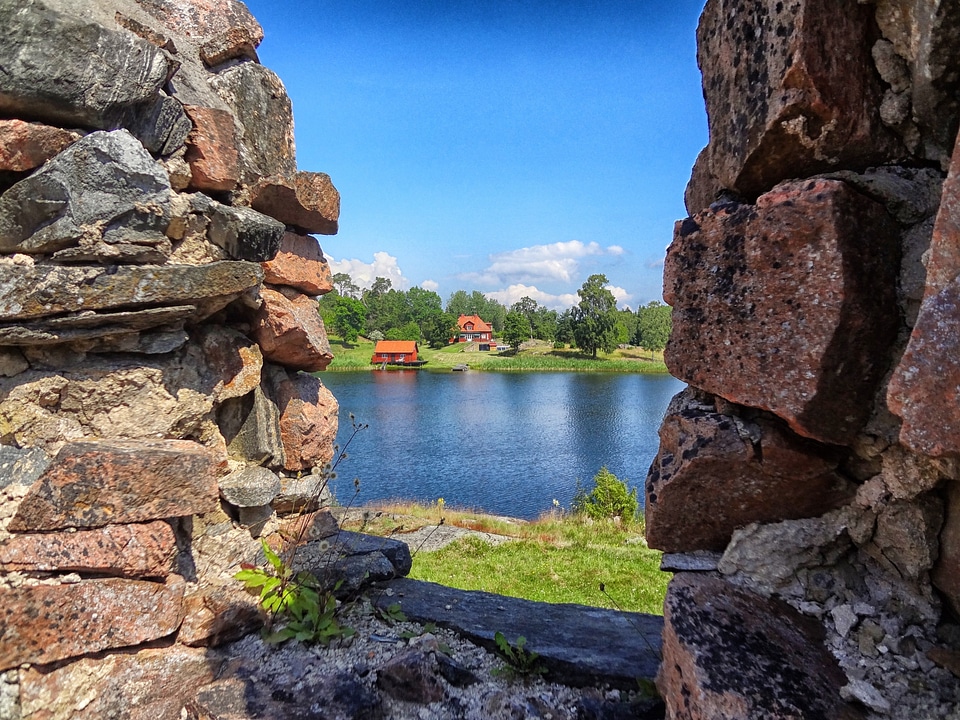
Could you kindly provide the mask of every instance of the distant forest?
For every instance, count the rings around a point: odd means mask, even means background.
[[[486,297],[482,292],[458,290],[452,293],[445,306],[439,294],[416,286],[406,291],[394,289],[389,279],[378,277],[370,288],[360,288],[346,272],[333,275],[334,290],[319,299],[318,310],[327,328],[346,342],[355,342],[361,334],[370,339],[410,340],[426,343],[433,347],[442,347],[460,332],[457,323],[459,315],[476,315],[492,326],[497,338],[517,350],[524,341],[535,339],[551,342],[558,346],[570,345],[595,356],[598,350],[609,352],[621,345],[630,344],[649,350],[663,350],[672,328],[671,308],[655,300],[635,310],[617,309],[615,297],[606,287],[608,280],[603,274],[591,275],[578,291],[579,303],[561,312],[549,309],[526,296],[509,307]]]

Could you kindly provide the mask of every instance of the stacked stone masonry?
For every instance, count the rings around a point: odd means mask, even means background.
[[[678,570],[667,593],[663,662],[658,680],[669,718],[936,718],[960,714],[960,296],[960,111],[960,3],[917,0],[706,0],[697,35],[710,136],[693,169],[685,198],[690,216],[677,223],[664,270],[664,298],[673,307],[674,329],[664,357],[672,373],[690,385],[668,408],[646,485],[648,544],[669,553],[664,565]]]
[[[332,356],[314,298],[331,290],[330,270],[316,237],[338,230],[339,195],[327,174],[297,170],[291,104],[281,81],[257,61],[262,29],[241,1],[223,0],[0,0],[0,375],[0,717],[179,717],[185,703],[216,675],[202,648],[227,642],[263,624],[257,604],[231,579],[242,563],[261,561],[260,538],[279,548],[282,515],[301,512],[316,502],[337,429],[337,400],[310,371],[325,369]],[[144,685],[141,694],[104,688],[92,705],[72,703],[94,673],[106,683]],[[311,514],[311,541],[338,532],[335,520]],[[137,699],[134,706],[110,707],[113,696]],[[146,655],[110,654],[147,643]]]

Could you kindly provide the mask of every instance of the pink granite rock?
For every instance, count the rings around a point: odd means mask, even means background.
[[[711,411],[694,403],[681,401],[682,395],[672,403],[660,429],[660,447],[646,480],[645,518],[647,543],[652,547],[668,552],[685,552],[699,550],[723,550],[736,529],[750,523],[818,516],[854,494],[836,471],[838,459],[832,449],[795,436],[768,420],[749,421]]]
[[[238,590],[237,586],[215,585],[200,588],[184,597],[184,620],[177,637],[178,642],[191,646],[215,647],[239,638],[263,625],[265,615],[259,604],[258,597]]]
[[[214,452],[193,442],[180,440],[100,440],[69,443],[63,447],[23,500],[7,528],[12,532],[35,532],[71,528],[88,528],[120,523],[132,523],[208,512],[219,508],[217,478],[220,473],[220,460]]]
[[[283,285],[295,288],[308,295],[315,296],[327,293],[332,289],[331,271],[318,242],[312,237],[288,231],[283,238],[279,252],[272,260],[261,263],[265,282],[276,285]]]
[[[38,123],[33,123],[15,119],[0,119],[0,171],[24,172],[35,169],[56,155],[71,144],[82,137],[80,133]]]
[[[259,44],[263,37],[263,29],[242,1],[236,0],[136,0],[137,4],[176,33],[195,38],[207,38],[221,33],[233,28],[243,28],[247,30],[255,46]]]
[[[26,663],[49,663],[106,649],[135,645],[170,635],[178,628],[183,618],[182,605],[185,583],[179,576],[171,576],[166,583],[119,579],[86,580],[73,584],[31,585],[0,589],[0,670]]]
[[[268,381],[280,411],[281,438],[285,454],[285,468],[292,471],[307,470],[330,461],[333,455],[333,445],[338,426],[338,404],[336,399],[317,377],[303,373],[291,373],[276,367],[268,367]]]
[[[710,137],[706,158],[698,159],[708,164],[694,175],[715,178],[716,189],[727,189],[751,199],[787,178],[804,177],[840,166],[862,167],[893,161],[906,154],[899,141],[881,122],[879,110],[882,89],[870,53],[874,30],[873,7],[852,3],[838,3],[833,0],[800,0],[788,3],[775,0],[708,0],[698,26],[698,63],[702,71]],[[688,195],[688,208],[692,214],[708,206],[713,199],[701,180],[699,190]]]
[[[784,183],[758,199],[756,205],[726,203],[677,223],[664,267],[664,298],[673,308],[673,332],[665,352],[666,365],[677,378],[738,404],[768,410],[785,419],[794,432],[826,443],[849,443],[866,421],[899,326],[896,294],[898,229],[882,207],[839,181],[821,179]]]
[[[127,720],[163,720],[181,717],[181,711],[199,688],[217,678],[224,660],[206,650],[174,645],[169,647],[142,649],[135,652],[121,652],[80,659],[56,668],[30,668],[20,671],[20,702],[22,717],[32,720],[54,720],[90,718],[123,718]]]
[[[206,191],[231,191],[236,187],[240,177],[239,156],[233,115],[229,111],[192,105],[185,105],[184,109],[194,127],[187,137],[187,149],[185,158],[191,169],[190,188]]]
[[[956,278],[940,291],[923,302],[906,350],[888,386],[887,403],[889,409],[903,420],[900,432],[900,442],[916,452],[936,457],[960,454],[960,278]]]
[[[340,197],[329,176],[323,173],[307,172],[297,172],[293,178],[274,176],[260,180],[249,188],[249,200],[251,207],[288,225],[298,227],[306,232],[330,235],[337,234],[340,205]]]
[[[40,571],[89,573],[137,578],[154,577],[165,577],[171,573],[178,550],[174,530],[169,522],[157,521],[143,524],[110,525],[92,530],[19,535],[15,534],[0,542],[0,572],[29,572]]]
[[[743,720],[747,718],[816,718],[839,720],[859,717],[840,699],[840,689],[848,680],[823,643],[823,628],[815,619],[806,617],[781,601],[766,598],[712,577],[691,573],[680,573],[669,584],[664,609],[663,662],[656,684],[667,705],[667,717],[677,720]]]
[[[243,58],[258,62],[259,60],[255,49],[259,43],[260,38],[254,35],[249,27],[231,27],[226,30],[210,37],[201,45],[200,50],[201,59],[208,67],[213,68],[229,60]]]
[[[217,399],[221,401],[246,395],[260,384],[263,357],[259,347],[239,332],[225,327],[209,325],[198,330],[199,340],[211,371],[222,373],[222,379],[218,386]]]
[[[273,362],[287,367],[309,371],[317,371],[325,369],[333,359],[323,322],[318,313],[316,302],[307,296],[290,288],[272,288],[264,286],[260,292],[263,303],[256,316],[253,329],[253,336],[263,352],[264,357]]]
[[[926,266],[927,272],[924,298],[930,297],[940,292],[960,274],[960,133],[952,155],[950,169],[942,189],[941,200],[934,227],[930,248],[930,255]]]

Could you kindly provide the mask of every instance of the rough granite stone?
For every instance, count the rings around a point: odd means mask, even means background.
[[[208,239],[226,251],[234,259],[261,262],[272,259],[280,248],[281,241],[285,233],[285,226],[273,218],[246,207],[235,207],[213,203],[208,232]]]
[[[926,266],[926,285],[924,298],[932,297],[942,291],[960,275],[960,132],[957,139],[953,152],[947,177],[944,181],[930,247],[930,253]]]
[[[50,458],[41,448],[18,448],[8,445],[0,445],[0,489],[12,484],[27,485],[32,485],[46,469],[50,463]]]
[[[261,627],[264,621],[265,615],[260,606],[258,596],[237,591],[236,585],[214,585],[202,587],[184,597],[184,620],[177,636],[177,642],[193,647],[215,647],[237,639]]]
[[[164,583],[122,579],[84,580],[73,584],[29,585],[12,588],[0,588],[0,668],[5,669],[25,663],[50,663],[106,649],[135,645],[167,636],[176,631],[183,619],[182,606],[185,584],[181,577],[173,575]]]
[[[285,457],[284,468],[293,471],[309,470],[329,462],[333,455],[333,445],[338,426],[338,401],[317,377],[303,373],[293,373],[274,366],[267,366],[267,381],[270,388],[269,396],[275,398],[280,414],[280,431]]]
[[[286,367],[308,371],[323,371],[333,359],[323,321],[318,314],[316,302],[299,291],[281,286],[272,288],[264,286],[260,293],[263,303],[255,316],[252,334],[267,360]]]
[[[849,444],[868,419],[874,395],[887,368],[886,361],[898,329],[896,282],[898,270],[898,229],[882,207],[838,181],[814,180],[785,183],[758,199],[756,206],[726,203],[677,223],[664,267],[664,298],[673,308],[673,331],[664,356],[671,373],[692,385],[742,405],[767,410],[783,418],[800,435],[831,444]]]
[[[190,187],[197,190],[219,192],[232,191],[237,185],[240,175],[236,130],[233,115],[225,110],[192,105],[188,105],[183,107],[193,126],[186,140],[187,148],[185,159],[189,164],[191,172]]]
[[[332,290],[332,279],[330,267],[324,256],[317,240],[310,236],[288,231],[284,235],[278,252],[274,258],[261,264],[264,274],[264,282],[271,284],[288,286],[299,290],[308,295],[313,296],[324,294]]]
[[[227,400],[220,405],[217,412],[217,423],[226,442],[229,455],[235,459],[264,465],[271,468],[282,468],[286,461],[280,426],[280,412],[275,401],[264,391],[262,386],[258,386],[246,396]]]
[[[211,451],[193,442],[178,440],[103,440],[71,443],[63,447],[23,500],[9,526],[10,532],[35,532],[72,528],[94,528],[116,523],[132,523],[209,512],[217,507],[218,495],[216,479],[220,468],[219,458]]]
[[[431,583],[402,578],[386,583],[394,595],[375,595],[375,602],[382,607],[399,602],[406,617],[419,622],[435,622],[439,627],[451,628],[471,641],[495,650],[494,633],[499,630],[511,641],[521,634],[527,639],[526,649],[538,653],[552,680],[577,686],[587,686],[596,682],[603,682],[619,688],[636,689],[637,678],[652,678],[658,670],[662,619],[658,616],[566,604],[550,604],[501,596],[477,591],[463,591]]]
[[[224,663],[222,658],[204,649],[173,645],[169,647],[140,649],[135,652],[111,653],[96,657],[83,658],[57,668],[30,668],[20,671],[21,707],[24,720],[79,720],[83,718],[123,718],[127,720],[163,720],[180,717],[181,710],[201,686],[213,681],[218,675]]]
[[[171,190],[167,173],[129,132],[121,130],[112,132],[94,132],[77,141],[36,172],[16,184],[0,196],[0,251],[42,254],[97,241],[153,246],[165,241],[165,233],[169,220],[169,198]]]
[[[952,480],[946,483],[944,493],[945,497],[943,525],[939,538],[939,553],[931,574],[932,583],[943,594],[954,613],[960,615],[960,481]]]
[[[781,601],[765,598],[712,577],[684,572],[670,580],[664,609],[663,660],[656,684],[667,705],[667,717],[679,720],[742,720],[746,718],[822,718],[826,720],[852,720],[860,715],[841,700],[840,691],[847,678],[823,643],[823,628]]]
[[[200,47],[200,56],[205,65],[210,68],[214,68],[234,59],[246,59],[259,62],[256,48],[261,38],[254,35],[249,27],[233,26],[219,33],[208,37]]]
[[[221,496],[232,505],[242,508],[268,505],[279,494],[281,487],[280,480],[275,473],[265,467],[257,466],[249,466],[234,471],[219,479],[218,484]]]
[[[882,123],[878,112],[882,91],[870,53],[872,40],[873,8],[855,3],[838,3],[831,0],[798,0],[789,4],[773,0],[708,0],[697,30],[698,62],[702,72],[710,138],[707,153],[709,172],[716,180],[715,190],[728,189],[751,200],[787,178],[805,177],[840,166],[860,168],[890,162],[906,155],[899,141]],[[690,213],[704,209],[716,198],[702,187],[690,201]]]
[[[23,172],[33,170],[52,158],[81,137],[80,133],[43,124],[15,119],[0,119],[0,171]]]
[[[156,101],[158,92],[177,67],[176,61],[153,45],[126,31],[108,29],[86,18],[58,12],[39,0],[0,0],[0,15],[6,19],[0,26],[0,65],[6,69],[0,80],[0,112],[3,116],[42,121],[62,126],[110,129],[118,126],[118,121],[131,110]]]
[[[279,220],[287,225],[296,227],[305,232],[332,235],[337,233],[340,208],[340,197],[328,174],[312,172],[297,172],[293,178],[271,177],[259,180],[248,189],[247,195],[251,207]]]
[[[645,502],[646,536],[649,546],[672,553],[702,550],[722,551],[737,528],[753,522],[774,522],[784,519],[817,516],[852,497],[854,491],[836,471],[838,458],[834,450],[796,436],[769,420],[745,421],[736,417],[703,410],[694,403],[682,401],[683,394],[672,403],[660,429],[660,448],[646,479]]]
[[[277,175],[293,179],[296,172],[295,147],[293,129],[292,105],[282,82],[273,72],[258,64],[247,62],[227,69],[212,77],[210,83],[237,118],[242,134],[239,141],[241,175],[244,183],[253,184],[262,177]]]
[[[241,333],[228,327],[210,325],[199,329],[197,333],[204,356],[212,372],[219,371],[222,375],[222,385],[218,397],[220,401],[245,396],[260,385],[263,357],[258,346]]]
[[[54,315],[124,308],[194,305],[193,319],[202,319],[221,309],[245,292],[259,286],[263,272],[257,264],[240,261],[222,261],[199,266],[151,266],[71,267],[40,265],[27,268],[0,266],[0,323],[25,321]],[[159,324],[170,322],[166,317]]]
[[[140,524],[112,525],[92,530],[21,535],[15,534],[0,542],[0,572],[71,572],[135,578],[163,578],[171,573],[178,550],[174,531],[170,523],[163,520]]]
[[[244,3],[236,0],[136,0],[137,4],[175,33],[192,38],[208,38],[216,36],[233,28],[241,28],[246,30],[255,47],[263,39],[263,30]]]

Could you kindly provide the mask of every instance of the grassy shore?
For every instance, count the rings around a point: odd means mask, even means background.
[[[421,345],[420,357],[428,362],[422,369],[429,371],[449,372],[454,366],[466,364],[472,370],[495,371],[565,371],[600,372],[667,373],[661,352],[654,353],[637,348],[619,349],[611,353],[599,353],[596,359],[573,348],[554,349],[551,343],[532,341],[516,354],[509,352],[504,353],[471,351],[467,344],[458,343],[436,350]],[[370,362],[375,344],[363,338],[351,345],[331,336],[330,343],[335,358],[326,371],[356,371],[373,369]]]
[[[483,532],[508,536],[514,540],[494,545],[475,536],[465,537],[435,551],[415,550],[411,577],[467,590],[480,590],[510,596],[555,603],[572,603],[656,614],[661,614],[669,575],[659,571],[661,553],[645,546],[642,520],[629,523],[598,521],[558,512],[530,522],[495,517],[465,510],[455,510],[438,505],[426,506],[407,503],[392,503],[366,507],[366,519],[343,522],[344,529],[361,529],[367,533],[403,539],[404,534],[440,522]]]

